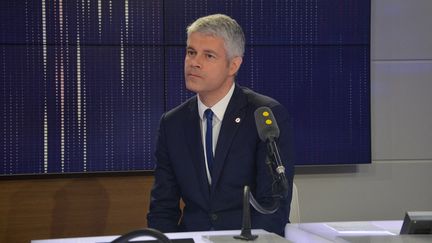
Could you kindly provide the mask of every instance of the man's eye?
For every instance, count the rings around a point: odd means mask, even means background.
[[[187,55],[191,56],[195,55],[195,51],[189,50],[187,51]]]
[[[206,56],[208,57],[206,58],[213,59],[215,58],[215,56],[211,54],[207,54]]]

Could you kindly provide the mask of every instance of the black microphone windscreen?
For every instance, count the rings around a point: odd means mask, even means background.
[[[280,131],[277,124],[276,120],[271,109],[268,107],[263,106],[256,109],[254,113],[256,126],[257,128],[258,134],[261,140],[265,142],[265,141],[269,140],[271,141],[279,137]]]

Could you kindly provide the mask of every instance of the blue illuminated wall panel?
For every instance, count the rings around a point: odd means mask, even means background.
[[[159,119],[164,110],[164,49],[162,45],[162,7],[163,1],[64,1],[56,0],[22,1],[2,1],[0,20],[0,60],[2,127],[0,175],[30,174],[149,170],[154,167],[152,153]]]
[[[302,1],[296,0],[240,0],[236,1],[222,0],[207,1],[191,0],[182,1],[174,0],[165,0],[165,36],[166,44],[184,44],[186,40],[185,28],[198,17],[209,14],[220,13],[228,14],[237,20],[244,30],[247,43],[253,45],[333,44],[369,44],[370,16],[370,1],[352,0],[345,1],[337,0],[306,0]]]
[[[203,15],[221,12],[226,13],[236,19],[245,31],[247,45],[244,59],[236,82],[276,99],[287,107],[292,117],[292,130],[294,138],[295,164],[301,165],[345,164],[371,163],[370,140],[370,32],[370,2],[357,0],[347,1],[280,1],[276,0],[262,1],[183,1],[167,0],[165,6],[165,40],[169,47],[166,59],[167,107],[171,109],[192,95],[184,88],[183,77],[178,74],[183,71],[184,48],[186,40],[185,27],[195,19]]]
[[[198,0],[70,0],[5,0],[0,2],[0,54],[1,104],[0,175],[76,173],[149,170],[154,168],[153,152],[159,119],[162,113],[176,106],[194,94],[184,88],[183,65],[186,39],[185,28],[195,19],[204,15],[221,12],[234,17],[244,29],[247,41],[245,57],[237,79],[238,83],[275,98],[287,107],[292,117],[295,158],[296,165],[370,163],[370,74],[369,61],[370,1],[354,0],[286,0],[241,0],[237,1],[225,0],[206,1]]]

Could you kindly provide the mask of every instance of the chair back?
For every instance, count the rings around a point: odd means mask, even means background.
[[[293,183],[292,190],[292,199],[290,205],[290,212],[289,219],[291,223],[300,223],[300,214],[298,196],[298,191],[295,183]]]

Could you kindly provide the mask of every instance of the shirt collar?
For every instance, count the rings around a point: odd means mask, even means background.
[[[199,115],[202,120],[204,120],[204,113],[206,109],[211,108],[212,111],[219,121],[222,121],[223,118],[229,102],[233,94],[235,87],[235,83],[233,83],[230,89],[226,95],[218,102],[212,107],[208,107],[203,104],[200,99],[198,94],[197,101],[198,99],[198,109]]]

